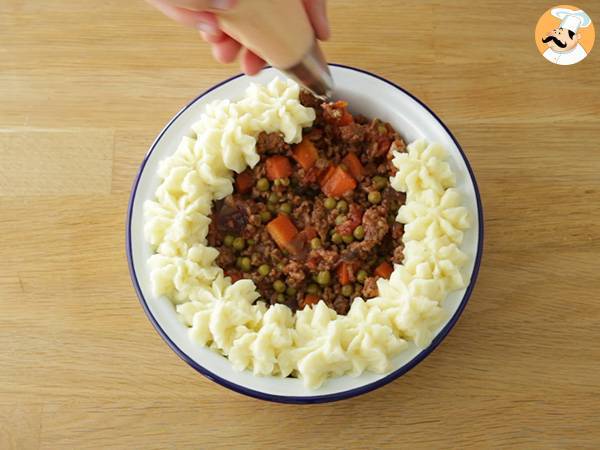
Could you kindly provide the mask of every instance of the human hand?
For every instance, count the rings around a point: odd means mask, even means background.
[[[168,17],[183,25],[197,29],[200,33],[203,39],[211,45],[213,57],[220,63],[232,63],[241,52],[240,62],[242,69],[247,75],[253,75],[260,71],[266,64],[264,60],[225,33],[219,28],[218,19],[215,13],[233,8],[240,1],[253,1],[251,0],[145,0]],[[302,0],[308,17],[313,27],[317,40],[328,40],[330,33],[326,12],[325,0]]]

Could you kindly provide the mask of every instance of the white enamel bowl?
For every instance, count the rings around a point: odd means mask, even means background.
[[[351,111],[390,122],[408,142],[420,137],[442,144],[450,152],[450,164],[457,177],[457,188],[463,193],[465,205],[472,211],[474,226],[467,231],[461,248],[469,255],[470,261],[463,270],[470,281],[468,288],[450,293],[443,305],[450,319],[440,325],[432,342],[425,350],[412,345],[393,360],[392,371],[384,374],[365,373],[358,377],[346,376],[330,379],[318,390],[306,389],[299,379],[255,376],[249,371],[235,372],[226,358],[194,344],[188,338],[185,326],[178,322],[174,308],[167,298],[153,296],[147,262],[152,252],[143,237],[143,202],[152,198],[159,183],[156,173],[158,162],[172,154],[183,136],[189,133],[191,125],[198,119],[205,105],[215,99],[239,99],[250,82],[266,83],[280,73],[269,67],[253,78],[239,75],[222,82],[200,95],[173,117],[158,136],[143,161],[132,189],[126,226],[126,248],[132,280],[142,305],[149,319],[167,344],[184,360],[196,370],[216,382],[238,392],[265,400],[293,403],[313,403],[339,400],[362,394],[382,386],[410,370],[437,347],[457,321],[464,308],[473,289],[480,263],[483,244],[483,225],[481,203],[474,176],[464,153],[450,132],[431,110],[409,93],[387,80],[359,69],[338,65],[330,65],[336,87],[335,97],[349,101]]]

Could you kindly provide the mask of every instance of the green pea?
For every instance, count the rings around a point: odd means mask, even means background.
[[[370,191],[368,195],[368,201],[373,204],[377,204],[381,202],[382,198],[381,193],[377,191]]]
[[[317,284],[312,283],[307,286],[306,291],[307,293],[315,295],[318,294],[319,290],[319,288]]]
[[[365,235],[365,231],[363,226],[362,225],[358,225],[353,231],[353,235],[357,240],[361,240],[363,239]]]
[[[341,244],[343,241],[342,235],[339,233],[335,232],[331,237],[331,241],[335,244]]]
[[[325,270],[326,271],[320,271],[317,276],[317,283],[323,286],[329,285],[331,281],[331,276],[329,271]]]
[[[342,236],[343,243],[349,244],[353,242],[354,240],[354,239],[353,235],[346,235]]]
[[[295,288],[292,286],[288,286],[286,290],[286,294],[289,296],[295,296],[297,292],[296,288]]]
[[[357,274],[356,278],[359,283],[364,283],[368,276],[367,272],[364,270],[360,270]]]
[[[286,202],[281,205],[280,206],[280,211],[286,214],[290,214],[292,211],[292,206],[291,204]]]
[[[288,178],[284,178],[280,179],[280,184],[283,186],[289,186],[290,184],[290,179]]]
[[[281,184],[280,179],[275,179],[273,182],[274,186],[278,187]]]
[[[278,202],[279,200],[279,196],[276,192],[272,192],[269,196],[268,198],[268,202],[273,204]]]
[[[251,268],[251,261],[249,257],[243,257],[240,264],[241,266],[240,268],[245,272],[249,272]]]
[[[259,191],[260,191],[264,192],[269,190],[270,184],[267,178],[261,178],[257,181],[256,186]]]
[[[275,213],[277,210],[277,206],[275,204],[271,203],[270,202],[267,206],[268,211],[272,212],[270,213]]]
[[[340,225],[344,223],[347,219],[345,215],[338,215],[335,219],[335,223],[336,225]]]
[[[372,184],[375,189],[380,190],[384,189],[387,185],[387,179],[381,176],[374,176],[372,180]]]
[[[241,265],[242,257],[239,257],[239,255],[236,259],[236,267],[240,269],[241,269]]]
[[[338,201],[336,206],[339,211],[342,212],[347,212],[348,208],[348,205],[346,201],[342,200]]]
[[[240,251],[244,249],[246,244],[244,239],[240,237],[238,237],[234,239],[232,245],[235,250]]]
[[[283,270],[285,266],[282,262],[281,262],[276,265],[278,271],[283,272]]]
[[[321,248],[322,245],[321,241],[317,236],[310,241],[311,249],[317,249]]]
[[[263,264],[258,267],[258,272],[261,276],[265,276],[269,274],[271,269],[270,270],[270,266],[266,264]]]
[[[330,210],[335,208],[336,207],[336,203],[335,199],[329,197],[325,199],[324,204],[325,207]]]
[[[284,303],[286,300],[285,295],[282,293],[278,293],[276,296],[276,302],[279,303]]]
[[[261,222],[265,223],[269,221],[270,220],[272,216],[270,212],[268,211],[262,211],[260,214],[260,216]]]
[[[256,241],[253,239],[248,239],[247,242],[248,246],[252,246],[256,244]]]
[[[346,284],[348,285],[344,285],[341,290],[342,295],[346,297],[350,297],[353,294],[354,290],[353,286],[350,284]]]
[[[273,288],[276,292],[281,293],[285,292],[286,288],[286,286],[284,282],[280,280],[276,280],[273,284]]]
[[[230,235],[226,235],[224,239],[224,245],[228,246],[226,247],[231,247],[234,240],[234,236]]]

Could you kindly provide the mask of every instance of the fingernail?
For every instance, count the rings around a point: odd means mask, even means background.
[[[215,34],[217,30],[217,28],[212,24],[204,22],[199,22],[196,26],[197,30],[210,34]]]
[[[216,9],[225,10],[230,9],[234,6],[235,0],[212,0],[211,5],[212,3],[212,8]]]

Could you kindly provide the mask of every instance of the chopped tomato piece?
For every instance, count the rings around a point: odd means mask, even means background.
[[[342,100],[334,102],[334,106],[335,108],[341,111],[341,115],[338,121],[338,124],[343,126],[351,124],[353,122],[353,118],[351,114],[350,114],[347,109],[348,103],[345,101],[340,101]]]
[[[364,177],[364,168],[360,160],[355,153],[350,152],[343,158],[342,162],[348,167],[349,171],[355,179],[360,180]]]
[[[324,194],[331,197],[340,197],[346,193],[355,189],[357,185],[356,181],[353,177],[340,167],[338,165],[333,171],[330,176],[326,176],[321,184],[321,188]]]
[[[345,111],[342,113],[342,117],[340,119],[339,124],[342,126],[348,125],[352,123],[353,123],[353,117],[349,112]]]
[[[289,177],[292,173],[292,167],[290,162],[288,158],[280,155],[276,155],[271,157],[266,160],[266,171],[267,177],[272,181],[276,179]]]
[[[319,302],[319,298],[317,295],[311,294],[307,294],[304,298],[300,300],[299,305],[300,308],[304,308],[305,306],[318,304],[317,303]]]
[[[291,254],[302,257],[305,257],[310,250],[309,245],[310,240],[317,236],[316,229],[312,227],[308,227],[296,234],[294,237],[286,247],[286,248]]]
[[[305,137],[299,144],[297,144],[293,151],[293,156],[296,161],[301,165],[304,170],[307,170],[312,167],[315,163],[318,157],[318,152],[313,142]]]
[[[336,231],[343,235],[348,235],[352,233],[356,227],[360,225],[362,221],[363,212],[361,208],[356,204],[352,203],[348,212],[346,221],[336,227]]]
[[[389,279],[393,271],[393,266],[392,268],[391,264],[386,261],[384,261],[375,268],[374,273],[378,276],[384,278]]]
[[[314,166],[313,166],[307,170],[306,171],[304,176],[302,179],[302,184],[307,185],[317,183],[323,172],[323,170],[318,168],[315,164]]]
[[[317,267],[319,260],[319,259],[320,258],[312,256],[314,257],[309,257],[309,258],[306,262],[306,267],[310,270],[315,270]]]
[[[389,149],[392,143],[391,139],[387,138],[383,138],[378,141],[378,155],[382,155],[389,151]]]
[[[303,232],[308,240],[310,240],[316,237],[317,237],[317,230],[313,227],[308,227],[304,229]]]
[[[237,192],[243,194],[247,193],[251,191],[254,183],[253,175],[251,171],[247,170],[236,176],[235,182],[236,190]]]
[[[270,235],[276,243],[281,249],[285,249],[289,251],[294,251],[292,243],[298,232],[297,228],[287,215],[283,214],[279,214],[276,218],[269,222],[266,227]]]
[[[327,122],[330,123],[342,126],[348,125],[354,122],[352,115],[347,110],[348,103],[340,100],[332,103],[328,103],[323,105],[324,113],[324,117]]]
[[[227,275],[231,278],[231,282],[234,283],[239,280],[242,279],[242,275],[240,273],[234,272]]]

